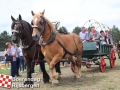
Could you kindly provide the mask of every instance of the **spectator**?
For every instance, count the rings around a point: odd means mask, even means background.
[[[100,37],[100,43],[103,44],[109,44],[109,43],[108,39],[103,30],[101,30],[100,33],[101,34]]]
[[[19,54],[20,50],[18,49],[17,44],[13,43],[12,44],[16,51],[16,76],[19,77],[20,76],[19,73],[19,67],[20,63]]]
[[[93,25],[91,28],[90,38],[92,41],[96,41],[99,40],[99,32],[95,30],[95,27]]]
[[[89,36],[88,31],[84,28],[86,27],[82,27],[81,29],[81,33],[80,31],[79,36],[82,40],[84,42],[88,40],[89,40]]]
[[[7,68],[7,66],[9,70],[10,68],[10,64],[9,66],[10,61],[8,61],[5,59],[4,61],[5,65],[4,70],[8,69]],[[5,48],[4,52],[4,54],[6,50]]]
[[[21,47],[17,48],[20,50],[19,55],[20,63],[19,67],[20,65],[20,72],[23,72],[24,70],[24,59]]]
[[[16,69],[16,51],[14,47],[13,48],[9,42],[8,42],[5,44],[7,48],[5,52],[4,50],[4,55],[8,54],[9,55],[13,56],[13,60],[11,62],[11,76],[14,77],[15,77]]]

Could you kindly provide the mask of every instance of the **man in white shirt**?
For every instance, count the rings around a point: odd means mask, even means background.
[[[79,36],[82,40],[84,42],[88,40],[89,40],[89,36],[88,32],[85,27],[82,27],[81,29],[81,33],[80,31]]]

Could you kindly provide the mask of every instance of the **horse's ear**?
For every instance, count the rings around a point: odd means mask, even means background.
[[[22,18],[20,14],[19,15],[19,20],[22,20]]]
[[[14,21],[15,21],[14,17],[11,15],[11,20]]]
[[[35,14],[32,10],[31,13],[33,17]]]
[[[41,16],[44,16],[45,8],[44,10],[41,14],[43,15]]]

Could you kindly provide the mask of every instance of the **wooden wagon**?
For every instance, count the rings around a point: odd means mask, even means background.
[[[113,45],[111,45],[103,44],[105,45],[99,44],[99,48],[97,49],[96,45],[97,47],[97,42],[84,42],[83,45],[83,50],[82,59],[82,63],[84,66],[85,64],[87,68],[90,68],[92,64],[93,65],[99,65],[100,70],[102,73],[105,69],[106,63],[105,64],[105,59],[107,59],[110,61],[110,66],[112,69],[115,65],[115,62],[116,58],[114,48],[113,50]],[[106,58],[105,57],[106,55]]]

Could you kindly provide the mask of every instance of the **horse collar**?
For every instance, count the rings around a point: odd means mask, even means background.
[[[42,41],[42,37],[40,37],[39,44],[39,45],[44,46],[54,41],[56,36],[56,32],[53,32],[51,36],[50,37],[47,42],[43,43]]]

